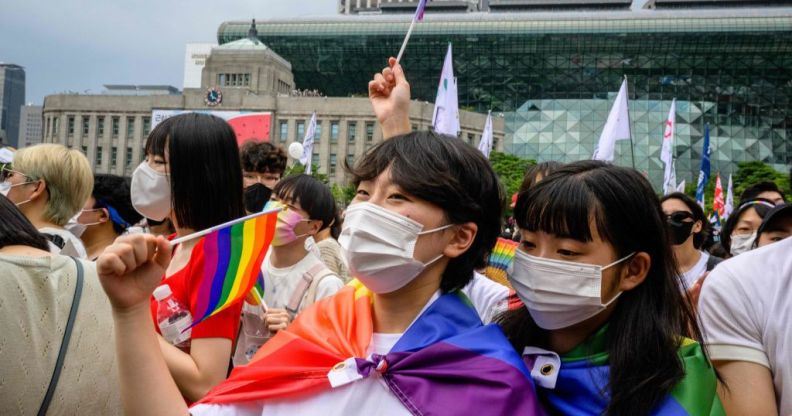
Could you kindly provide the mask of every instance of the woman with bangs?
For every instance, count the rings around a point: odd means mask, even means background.
[[[188,411],[195,415],[400,415],[445,414],[542,415],[530,374],[497,325],[483,325],[471,299],[461,292],[484,262],[500,231],[501,189],[494,171],[479,151],[455,138],[428,132],[409,132],[409,123],[382,123],[387,140],[370,149],[350,172],[358,191],[347,212],[339,239],[355,280],[331,297],[319,300],[261,347],[248,365],[235,368],[229,378]],[[124,408],[127,415],[182,415],[188,413],[158,349],[144,305],[172,259],[165,240],[151,236],[134,235],[122,237],[99,258],[96,269],[113,306]],[[368,86],[379,120],[384,113],[375,80]],[[409,88],[399,67],[397,96],[409,95]],[[398,118],[406,117],[407,106],[400,102]]]
[[[675,265],[660,204],[649,183],[638,171],[595,161],[580,161],[565,165],[519,196],[514,213],[523,238],[508,278],[526,307],[506,313],[500,321],[516,350],[521,351],[537,383],[539,396],[552,413],[580,415],[586,414],[629,415],[669,414],[706,415],[723,413],[716,395],[717,376],[700,344],[701,334],[689,297],[680,290],[680,275]]]

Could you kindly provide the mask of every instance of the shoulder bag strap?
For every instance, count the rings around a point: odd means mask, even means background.
[[[67,351],[81,297],[84,277],[84,272],[82,264],[79,260],[72,258],[76,265],[77,277],[73,300],[64,332],[63,339],[61,344],[53,373],[48,388],[38,412],[38,416],[45,416],[57,386],[63,364]]]
[[[324,264],[316,264],[301,276],[301,279],[294,291],[286,307],[287,312],[291,315],[292,319],[295,317],[299,310],[300,305],[304,297],[311,285],[314,279],[314,276],[324,268]]]

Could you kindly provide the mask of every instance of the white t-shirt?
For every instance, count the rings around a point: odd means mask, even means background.
[[[502,312],[506,311],[508,304],[509,288],[494,281],[477,272],[474,272],[474,277],[462,290],[474,306],[484,324],[490,323],[498,315]]]
[[[65,244],[62,248],[58,247],[50,241],[48,240],[50,251],[55,254],[60,254],[85,259],[87,256],[87,252],[82,241],[71,232],[69,230],[46,227],[38,230],[41,233],[55,235],[59,236],[64,240]]]
[[[274,400],[254,401],[226,405],[204,404],[189,409],[194,416],[210,415],[217,416],[284,416],[307,415],[338,416],[358,415],[407,416],[411,414],[386,385],[378,373],[372,372],[371,376],[344,385],[321,392],[313,396]],[[374,333],[368,353],[387,354],[403,334],[382,334]]]
[[[287,306],[295,289],[296,289],[304,274],[317,264],[323,264],[320,258],[309,251],[306,256],[295,265],[284,268],[276,268],[271,265],[269,252],[262,265],[262,270],[264,278],[264,301],[267,307],[283,309]],[[331,296],[343,287],[344,283],[339,277],[333,274],[325,276],[318,284],[316,292],[316,300]],[[305,299],[299,308],[300,311],[306,307]]]
[[[740,255],[719,264],[705,281],[700,298],[699,309],[705,332],[705,340],[712,360],[731,360],[751,362],[765,366],[771,369],[780,415],[792,415],[792,302],[792,237]]]
[[[695,282],[699,278],[706,272],[707,267],[707,263],[709,259],[710,255],[706,252],[700,251],[700,257],[697,263],[690,269],[682,273],[682,276],[687,288],[690,288]]]

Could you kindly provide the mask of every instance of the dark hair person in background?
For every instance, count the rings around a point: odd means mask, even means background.
[[[697,414],[708,414],[717,404],[715,374],[698,342],[683,337],[691,332],[696,341],[702,339],[692,304],[683,291],[670,246],[665,218],[651,185],[639,172],[597,161],[579,161],[565,165],[519,196],[514,215],[523,235],[509,279],[525,307],[507,313],[501,323],[518,352],[530,347],[524,358],[537,365],[549,364],[546,383],[539,382],[538,393],[554,412],[572,414],[645,415],[670,413],[673,407],[698,408]]]
[[[246,209],[249,213],[261,211],[265,203],[269,200],[272,190],[281,178],[286,168],[287,156],[283,149],[268,142],[261,142],[250,140],[244,143],[240,149],[240,157],[243,174],[243,185],[245,189],[245,203]]]
[[[95,260],[107,246],[111,244],[119,236],[123,234],[134,224],[138,223],[143,218],[133,207],[131,201],[129,180],[119,176],[106,174],[95,174],[92,193],[76,220],[76,224],[72,225],[71,231],[81,238],[86,248],[88,259]]]
[[[242,175],[236,137],[230,126],[220,118],[204,114],[190,113],[168,118],[153,129],[146,142],[146,158],[132,174],[131,195],[133,206],[143,216],[159,221],[169,217],[176,229],[177,236],[184,236],[243,216]],[[205,320],[191,329],[191,346],[182,350],[159,337],[159,345],[172,376],[185,398],[190,401],[196,400],[226,377],[233,343],[236,338],[242,306],[240,302]],[[175,298],[189,308],[193,317],[197,316],[195,297],[191,296],[199,282],[192,277],[202,274],[192,270],[192,251],[199,238],[177,245],[161,283],[169,285]],[[150,309],[153,321],[157,319],[157,302],[151,296]]]
[[[765,216],[775,205],[772,201],[762,198],[758,198],[745,201],[741,201],[740,205],[734,210],[727,220],[721,232],[721,243],[723,247],[732,257],[750,250],[754,247],[754,243],[756,239],[757,232]]]
[[[34,415],[41,406],[52,377],[67,322],[75,297],[77,265],[71,257],[49,253],[48,241],[6,197],[0,195],[0,313],[0,329],[3,339],[0,363],[0,373],[6,381],[0,387],[0,415]],[[78,306],[58,382],[47,414],[62,414],[109,415],[118,414],[121,404],[113,338],[113,324],[110,306],[101,289],[94,264],[84,260],[75,260],[81,263],[84,273]]]
[[[677,192],[666,195],[661,198],[661,204],[666,221],[676,263],[681,274],[686,288],[691,288],[697,280],[701,278],[705,272],[711,271],[722,259],[711,255],[701,248],[707,238],[710,230],[710,226],[702,208],[691,198],[686,194]]]
[[[780,189],[777,184],[771,181],[764,181],[752,185],[745,189],[740,196],[740,203],[750,200],[761,198],[769,200],[774,204],[779,204],[785,202],[785,196],[783,190]]]
[[[562,166],[562,163],[555,161],[546,161],[535,164],[527,169],[519,189],[520,193],[525,191],[539,182],[545,177]]]

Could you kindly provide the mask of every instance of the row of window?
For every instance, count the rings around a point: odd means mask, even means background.
[[[117,165],[118,148],[115,146],[111,147],[110,161],[111,169],[115,169]],[[126,150],[125,161],[124,167],[127,168],[131,167],[132,163],[133,153],[133,149],[128,147]],[[101,166],[103,159],[103,153],[104,149],[101,145],[96,148],[96,155],[95,159],[96,163],[96,166]],[[88,147],[84,145],[80,147],[82,151],[87,157],[88,151]]]
[[[251,74],[249,73],[222,73],[217,75],[217,85],[221,86],[240,87],[250,86]]]
[[[89,126],[90,116],[67,116],[67,131],[68,137],[73,137],[79,122],[82,137],[87,137],[89,133]],[[56,135],[59,130],[60,124],[60,117],[47,118],[46,128],[47,136],[51,137]],[[111,116],[111,128],[112,138],[118,138],[120,131],[120,116]],[[134,136],[135,128],[135,117],[130,116],[126,117],[126,137],[130,138]],[[97,116],[97,137],[103,137],[105,133],[105,116]],[[151,127],[151,117],[142,117],[142,131],[144,137],[149,134]]]
[[[279,122],[279,127],[278,136],[274,139],[282,143],[287,143],[289,132],[288,121],[284,120]],[[357,137],[357,121],[347,121],[347,143],[354,143]],[[340,121],[335,120],[330,122],[330,139],[331,143],[337,143],[340,135]],[[368,144],[374,141],[375,122],[365,122],[365,139]],[[295,141],[302,141],[305,135],[306,122],[302,120],[296,121],[296,132]],[[322,130],[322,122],[318,120],[314,134],[314,143],[320,142]]]

